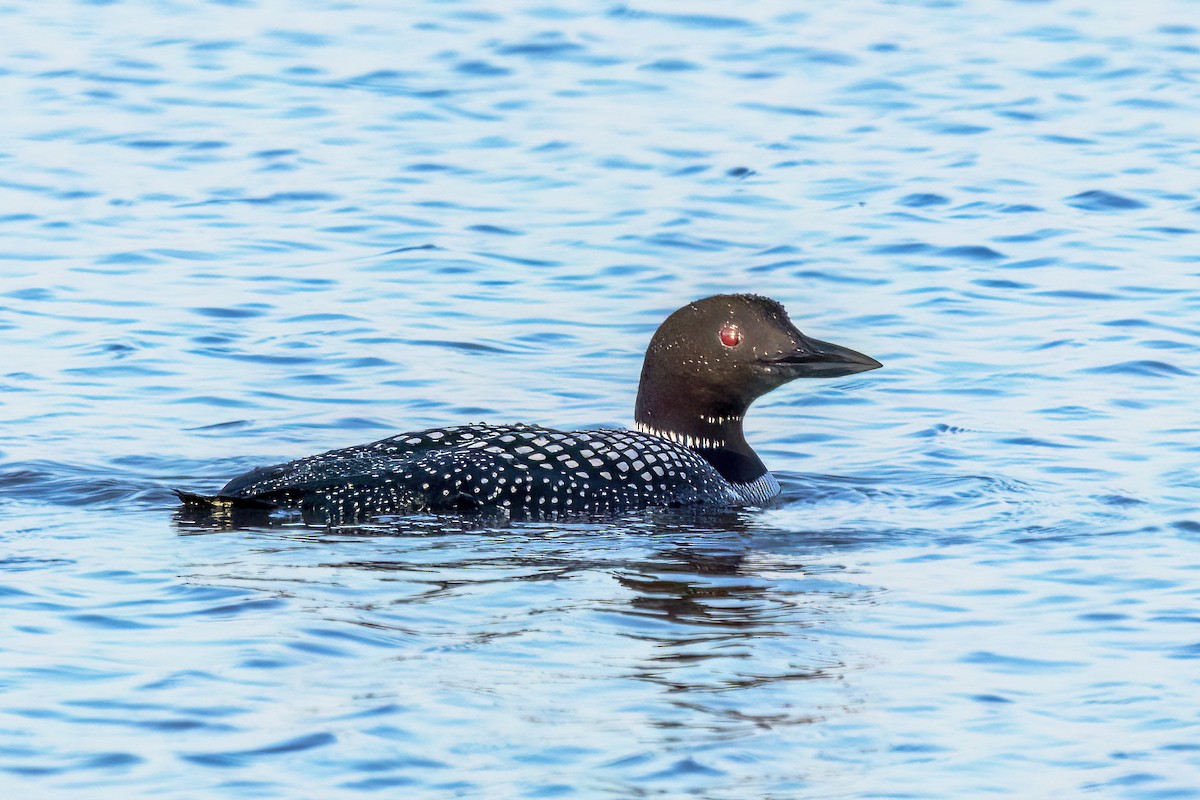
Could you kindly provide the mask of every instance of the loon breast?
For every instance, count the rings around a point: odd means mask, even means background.
[[[609,515],[639,508],[702,505],[730,506],[764,502],[779,492],[774,478],[741,485],[728,481],[702,456],[690,448],[661,436],[630,430],[561,431],[537,426],[475,424],[402,434],[364,445],[336,450],[279,465],[257,469],[232,480],[219,493],[217,498],[253,500],[301,510],[306,517],[337,524],[356,522],[376,516],[431,511],[467,511],[496,512],[516,517]]]

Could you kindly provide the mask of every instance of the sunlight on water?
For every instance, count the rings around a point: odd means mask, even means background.
[[[1194,3],[928,2],[901,4],[667,4],[115,2],[3,6],[0,178],[0,534],[0,600],[7,626],[0,648],[0,784],[11,797],[225,796],[962,798],[975,796],[1200,798],[1196,712],[1198,487],[1195,376],[1200,367],[1197,121],[1200,38]],[[734,290],[779,298],[802,331],[879,357],[883,371],[780,389],[754,406],[746,434],[784,485],[777,507],[715,514],[636,514],[603,523],[515,523],[425,517],[333,530],[292,525],[224,529],[178,517],[170,488],[210,491],[244,469],[409,430],[483,420],[575,427],[629,425],[642,352],[657,323],[688,299]]]

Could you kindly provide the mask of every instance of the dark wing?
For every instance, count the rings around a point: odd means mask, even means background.
[[[212,500],[242,502],[253,501],[266,506],[299,509],[309,518],[332,522],[351,522],[386,514],[401,514],[422,511],[464,511],[482,508],[499,493],[494,488],[509,484],[485,476],[503,471],[507,465],[506,457],[481,449],[502,438],[515,438],[540,429],[522,425],[497,426],[478,424],[408,433],[366,444],[330,451],[283,464],[257,468],[229,481]],[[191,495],[183,499],[190,504],[212,502],[203,496]]]
[[[430,511],[493,511],[514,516],[602,515],[653,506],[738,503],[725,481],[700,455],[674,442],[634,431],[608,430],[565,432],[527,425],[470,425],[398,435],[373,443],[333,451],[279,465],[259,468],[234,479],[222,489],[217,499],[249,499],[303,511],[306,517],[336,524],[357,522],[375,516]]]

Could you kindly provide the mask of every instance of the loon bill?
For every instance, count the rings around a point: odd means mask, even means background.
[[[214,497],[176,492],[188,506],[210,509],[298,509],[306,519],[334,524],[351,524],[379,516],[427,512],[494,512],[513,517],[596,516],[652,507],[761,505],[779,493],[779,484],[744,438],[742,422],[753,400],[796,378],[842,377],[881,367],[878,361],[845,347],[809,338],[794,327],[780,303],[760,295],[717,295],[693,302],[670,315],[654,333],[645,355],[636,403],[634,430],[560,431],[537,426],[473,424],[400,434],[372,443],[336,450],[282,464],[255,469],[230,481]]]

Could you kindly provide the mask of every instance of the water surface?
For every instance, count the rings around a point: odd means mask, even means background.
[[[0,7],[6,46],[0,60],[0,355],[0,785],[13,797],[674,797],[729,798],[1200,797],[1197,372],[1200,368],[1199,30],[1193,3],[964,2],[821,4],[352,3],[51,2]],[[886,369],[853,378],[788,385],[754,406],[746,432],[785,487],[778,507],[717,514],[639,514],[600,523],[482,524],[427,516],[339,531],[297,526],[222,529],[177,519],[170,487],[207,491],[249,467],[410,430],[477,420],[538,422],[566,428],[629,424],[642,350],[658,321],[685,301],[714,292],[749,290],[781,299],[803,331],[879,357]]]

